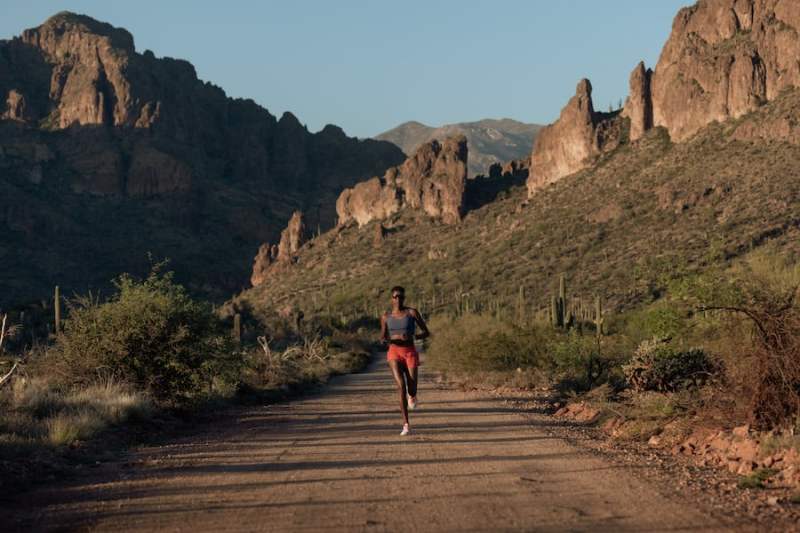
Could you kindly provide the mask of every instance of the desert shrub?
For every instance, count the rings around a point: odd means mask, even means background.
[[[427,355],[432,364],[439,369],[460,372],[493,371],[505,371],[535,366],[544,354],[547,333],[543,329],[521,330],[508,323],[487,315],[472,314],[468,313],[457,318],[442,315],[433,318],[430,325],[432,333]]]
[[[694,301],[699,308],[712,313],[722,313],[742,318],[739,324],[748,328],[752,344],[738,347],[738,357],[749,361],[749,369],[738,374],[741,382],[736,384],[749,399],[749,417],[754,425],[767,428],[793,423],[800,412],[800,305],[796,299],[800,290],[800,264],[790,262],[784,257],[768,250],[752,254],[744,261],[726,272],[714,272],[691,280],[682,287],[686,295]]]
[[[667,392],[704,384],[716,371],[716,366],[702,349],[694,348],[683,350],[676,348],[666,340],[655,338],[640,344],[630,362],[623,366],[623,371],[628,382],[634,391],[652,391]]]
[[[568,333],[558,333],[551,336],[546,346],[546,355],[540,363],[547,374],[556,384],[558,388],[565,392],[577,393],[587,391],[600,384],[610,382],[615,386],[618,379],[618,370],[620,362],[619,350],[617,346],[599,343],[594,335],[582,335],[573,330]]]
[[[191,299],[183,287],[173,282],[172,273],[161,273],[157,266],[146,279],[139,281],[127,275],[120,276],[115,282],[116,291],[106,303],[90,297],[79,297],[70,303],[68,317],[47,362],[66,381],[72,383],[87,383],[102,377],[131,383],[161,402],[184,402],[214,388],[228,386],[238,379],[241,358],[234,350],[230,337],[215,317],[209,305]]]

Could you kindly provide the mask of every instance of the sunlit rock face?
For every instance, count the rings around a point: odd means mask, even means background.
[[[339,225],[344,225],[354,221],[360,225],[364,225],[373,220],[382,220],[388,218],[403,209],[419,209],[431,216],[450,224],[460,221],[463,214],[465,181],[467,176],[467,142],[465,136],[455,136],[440,142],[436,140],[425,143],[401,165],[387,170],[383,177],[375,177],[343,191],[337,201],[336,205]]]

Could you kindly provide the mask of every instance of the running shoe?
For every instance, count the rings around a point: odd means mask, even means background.
[[[402,436],[406,436],[410,434],[410,429],[409,424],[405,424],[404,423],[403,428],[400,434]]]
[[[413,410],[417,407],[417,402],[416,397],[408,396],[408,409]]]

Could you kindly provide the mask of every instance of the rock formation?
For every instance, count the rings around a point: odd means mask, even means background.
[[[651,87],[652,69],[646,69],[644,63],[640,62],[630,75],[630,92],[623,111],[622,116],[630,119],[630,140],[635,141],[642,137],[646,131],[652,128],[653,124],[653,110],[651,94]]]
[[[421,209],[429,215],[451,224],[460,221],[463,212],[464,192],[467,169],[467,142],[465,136],[455,136],[441,142],[434,140],[424,144],[400,166],[390,168],[383,177],[375,177],[342,192],[336,203],[339,226],[354,221],[362,226],[373,220],[383,220],[404,209]]]
[[[530,150],[536,135],[543,126],[535,124],[528,124],[509,119],[485,119],[480,121],[449,124],[434,128],[414,121],[404,123],[375,137],[376,139],[389,141],[400,147],[407,154],[412,154],[424,143],[434,139],[441,139],[463,134],[467,139],[469,148],[468,179],[487,174],[489,167],[496,162],[513,160],[530,157]]]
[[[278,250],[278,246],[265,243],[260,246],[254,261],[250,280],[253,287],[256,287],[262,284],[266,281],[267,275],[271,266],[277,258]]]
[[[406,156],[392,143],[347,137],[341,129],[330,125],[313,134],[288,111],[279,119],[250,100],[228,98],[220,88],[198,79],[194,67],[186,61],[157,57],[150,51],[136,52],[133,38],[126,30],[66,11],[10,40],[0,40],[0,188],[0,232],[21,243],[13,254],[0,254],[0,270],[19,273],[18,283],[0,294],[0,305],[46,294],[56,278],[68,290],[96,289],[150,253],[172,259],[174,267],[203,290],[215,286],[226,292],[240,288],[247,275],[252,251],[260,242],[275,242],[294,210],[305,209],[312,223],[326,229],[335,223],[335,201],[342,190],[402,162]],[[34,156],[42,145],[50,155],[45,161]],[[102,261],[86,262],[98,254],[95,248],[105,250]],[[37,273],[24,266],[36,263]]]
[[[265,282],[270,268],[274,265],[289,265],[295,260],[297,252],[308,239],[308,234],[302,211],[295,211],[289,221],[286,228],[281,233],[279,245],[265,243],[260,246],[254,261],[250,280],[253,287],[261,285]]]
[[[540,131],[535,141],[531,158],[531,173],[527,182],[529,195],[544,186],[588,166],[596,156],[617,146],[620,140],[614,113],[608,114],[595,112],[591,98],[592,88],[590,81],[584,78],[577,84],[576,93],[562,110],[558,120]]]
[[[800,36],[800,4],[795,0],[703,0],[691,7],[682,9],[674,20],[671,34],[661,53],[652,82],[654,125],[666,127],[674,142],[685,140],[710,122],[739,117],[772,99],[786,87],[800,87]]]
[[[307,241],[307,231],[302,211],[295,211],[292,216],[287,226],[282,232],[278,249],[277,260],[284,262],[290,262],[300,248]]]
[[[630,120],[630,140],[638,140],[652,127],[663,126],[675,142],[684,141],[712,122],[739,117],[773,99],[786,88],[800,86],[800,3],[795,0],[701,0],[693,6],[680,10],[674,20],[671,34],[663,49],[654,72],[641,63],[635,67],[630,78],[630,93],[621,116]],[[544,185],[589,166],[599,154],[616,146],[621,139],[621,122],[608,116],[600,117],[592,108],[590,83],[583,79],[574,96],[563,110],[558,121],[540,132],[534,144],[531,175],[527,182],[530,195]],[[767,131],[741,131],[742,137],[753,136],[764,138],[782,135],[787,139],[795,129],[776,119],[774,135]]]

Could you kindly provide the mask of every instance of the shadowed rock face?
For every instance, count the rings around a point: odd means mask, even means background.
[[[66,11],[13,39],[0,42],[0,184],[5,192],[0,197],[0,230],[14,245],[14,253],[6,253],[0,244],[0,270],[16,274],[15,287],[0,294],[0,304],[42,296],[58,281],[68,291],[101,286],[122,271],[134,272],[147,252],[172,259],[175,270],[184,273],[193,289],[217,286],[226,293],[244,286],[253,253],[262,242],[275,242],[295,209],[305,209],[312,224],[327,228],[335,223],[335,200],[343,189],[402,162],[406,156],[392,143],[347,137],[341,129],[330,125],[314,135],[288,111],[279,120],[253,101],[228,98],[220,88],[198,79],[190,62],[136,52],[133,38],[126,30]],[[24,265],[36,264],[35,274]]]
[[[434,140],[424,144],[400,166],[390,168],[382,178],[375,177],[342,192],[336,204],[339,225],[344,225],[354,221],[361,226],[373,220],[382,220],[388,218],[402,209],[420,209],[432,217],[441,219],[446,223],[455,223],[461,220],[464,206],[464,191],[467,174],[467,142],[465,136],[455,136],[441,142]]]

